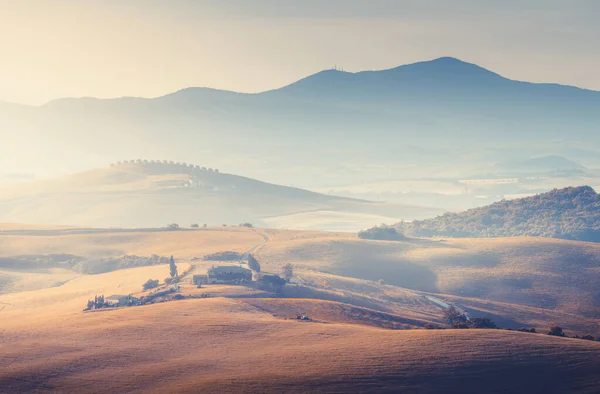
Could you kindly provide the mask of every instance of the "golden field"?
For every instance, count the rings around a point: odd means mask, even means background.
[[[151,265],[91,275],[55,268],[0,266],[0,366],[0,392],[300,392],[313,391],[346,392],[350,390],[399,392],[479,392],[483,384],[488,392],[594,392],[600,383],[600,342],[550,337],[543,334],[554,323],[575,334],[600,333],[596,292],[599,277],[600,245],[533,238],[460,240],[416,239],[399,242],[365,241],[347,233],[253,229],[233,227],[180,231],[147,230],[131,231],[102,230],[75,233],[63,228],[44,228],[42,232],[28,233],[29,228],[12,225],[0,234],[0,264],[7,264],[19,256],[76,256],[82,259],[106,258],[125,255],[174,255],[181,273],[189,268],[201,273],[215,262],[198,259],[206,254],[226,250],[255,253],[265,272],[277,273],[285,263],[294,264],[294,284],[286,285],[279,297],[244,286],[204,286],[201,290],[189,284],[191,274],[185,276],[179,293],[191,297],[210,292],[212,298],[192,299],[94,312],[82,312],[87,300],[99,294],[140,294],[144,281],[168,277],[169,265]],[[474,316],[489,316],[502,327],[536,327],[542,335],[498,330],[424,330],[425,323],[444,326],[443,309],[432,298],[454,305]],[[309,315],[312,321],[296,321],[297,314]]]
[[[12,326],[3,330],[5,345],[1,352],[0,390],[6,392],[92,392],[96,393],[135,392],[343,392],[353,391],[456,393],[476,393],[485,387],[486,392],[570,392],[593,393],[600,383],[600,343],[530,334],[490,330],[392,330],[340,323],[328,324],[280,319],[239,300],[216,298],[203,300],[179,301],[128,309],[78,315],[24,328]]]

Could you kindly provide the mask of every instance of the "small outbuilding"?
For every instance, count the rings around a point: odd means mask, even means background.
[[[125,306],[129,305],[129,301],[133,298],[128,295],[112,295],[110,296],[105,298],[105,303],[111,306],[116,307],[121,306]]]
[[[210,283],[209,282],[208,275],[204,274],[196,274],[198,275],[193,275],[192,279],[192,283],[197,286]]]

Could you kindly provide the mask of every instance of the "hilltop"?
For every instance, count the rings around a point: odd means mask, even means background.
[[[600,242],[600,196],[589,186],[571,187],[540,194],[530,197],[513,200],[504,200],[485,207],[472,209],[462,213],[448,213],[433,219],[400,223],[396,225],[397,229],[408,235],[431,237],[494,237],[535,236],[595,242]]]
[[[321,194],[302,189],[272,184],[236,175],[224,173],[216,169],[169,161],[133,160],[115,163],[109,168],[103,168],[60,178],[21,184],[5,189],[0,198],[0,221],[11,222],[53,224],[104,227],[156,227],[176,223],[186,227],[192,224],[229,225],[247,222],[265,226],[300,228],[348,229],[352,231],[361,227],[370,220],[383,221],[393,219],[423,218],[437,211],[416,207],[379,203]]]

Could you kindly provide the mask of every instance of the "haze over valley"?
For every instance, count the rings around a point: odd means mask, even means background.
[[[148,159],[166,157],[189,163],[207,163],[224,171],[279,184],[354,198],[407,204],[454,211],[480,206],[500,199],[533,194],[567,186],[598,185],[600,143],[596,131],[600,93],[567,86],[513,81],[475,65],[453,58],[440,58],[387,70],[352,73],[335,70],[326,70],[279,89],[256,94],[245,94],[202,88],[189,88],[155,99],[125,98],[103,100],[91,98],[59,99],[37,107],[8,104],[0,104],[0,121],[3,129],[11,131],[1,156],[6,168],[18,168],[23,177],[45,178],[103,167],[109,163],[138,157]],[[20,177],[3,174],[4,183],[14,183]]]
[[[599,5],[588,1],[555,2],[531,0],[517,2],[382,0],[115,0],[0,2],[0,249],[0,393],[393,393],[488,394],[497,393],[600,393],[600,85],[597,45]]]

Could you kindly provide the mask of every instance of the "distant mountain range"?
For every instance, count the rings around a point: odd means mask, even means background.
[[[105,100],[90,98],[71,98],[56,100],[39,107],[0,104],[0,129],[10,131],[9,143],[0,147],[0,166],[17,166],[27,173],[67,173],[98,167],[104,163],[134,157],[173,157],[192,162],[201,158],[231,172],[243,173],[281,184],[296,184],[305,187],[322,187],[348,183],[390,179],[390,172],[365,172],[365,166],[384,166],[396,176],[446,177],[470,175],[484,164],[508,160],[524,160],[536,156],[560,155],[569,158],[596,160],[600,146],[597,126],[600,122],[600,92],[552,84],[535,84],[510,80],[477,66],[452,58],[441,59],[402,66],[388,70],[351,73],[333,70],[326,70],[279,89],[256,94],[246,94],[203,88],[188,88],[156,99],[122,98]]]
[[[595,242],[600,242],[600,196],[590,186],[567,188],[516,200],[504,200],[485,207],[472,209],[462,213],[448,213],[433,219],[399,223],[394,227],[408,235],[431,237],[496,237],[529,236],[545,237]]]
[[[0,193],[0,222],[32,223],[103,227],[160,227],[174,222],[186,227],[192,224],[231,225],[248,222],[265,227],[314,228],[355,231],[371,221],[379,222],[391,218],[424,218],[440,212],[436,210],[405,205],[377,203],[316,193],[301,189],[277,185],[188,164],[162,161],[134,160],[115,163],[112,167],[94,170],[56,179],[26,183],[4,189]]]

